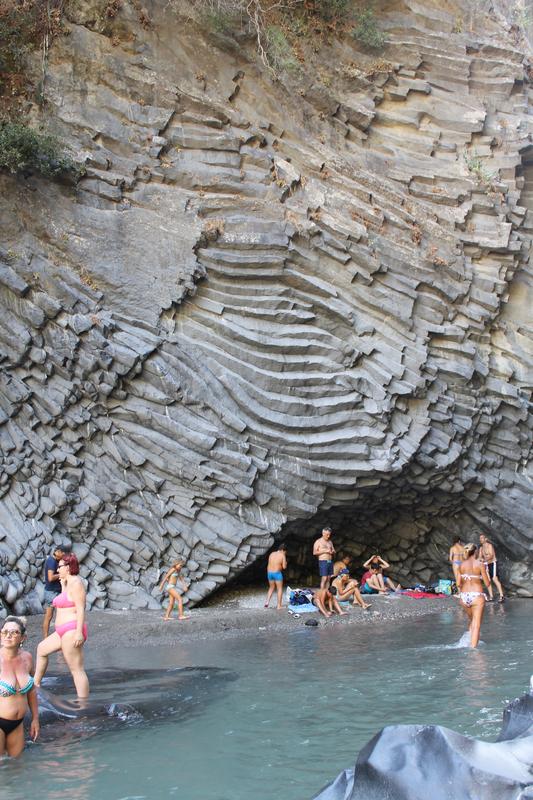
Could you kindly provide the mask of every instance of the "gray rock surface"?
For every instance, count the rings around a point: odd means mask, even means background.
[[[221,51],[193,22],[178,17],[167,0],[152,0],[148,9],[153,24],[143,27],[132,4],[124,4],[115,23],[99,26],[83,2],[51,49],[47,77],[47,118],[88,169],[77,188],[0,173],[0,510],[1,600],[6,607],[34,612],[40,603],[43,560],[55,542],[72,544],[81,557],[91,606],[157,608],[159,569],[178,555],[188,561],[189,604],[198,602],[258,560],[275,540],[287,539],[293,571],[303,578],[314,571],[309,543],[326,520],[334,526],[336,547],[363,558],[378,548],[387,554],[397,577],[405,582],[441,576],[452,533],[469,539],[482,528],[495,541],[508,590],[533,596],[531,519],[531,245],[533,202],[533,146],[528,108],[532,84],[528,44],[494,11],[458,29],[457,16],[433,0],[405,0],[379,17],[390,41],[379,59],[360,48],[353,38],[332,42],[322,57],[332,72],[326,88],[311,68],[297,78],[274,81],[249,47]]]
[[[327,787],[315,796],[315,800],[423,800],[429,796],[437,800],[446,800],[452,796],[455,800],[522,800],[533,797],[533,698],[528,694],[508,705],[504,712],[504,724],[498,742],[481,742],[437,725],[397,725],[384,728],[360,752],[354,769],[344,771]]]

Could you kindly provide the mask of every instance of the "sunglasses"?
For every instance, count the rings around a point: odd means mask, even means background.
[[[16,629],[1,629],[1,634],[6,637],[12,637],[18,635],[22,635],[20,630]]]

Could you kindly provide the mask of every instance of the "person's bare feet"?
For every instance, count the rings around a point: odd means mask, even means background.
[[[278,606],[277,605],[276,610],[283,610],[283,606]]]
[[[165,615],[162,619],[164,620],[162,621],[170,621],[170,617],[166,616]]]
[[[371,607],[371,604],[365,603],[361,607],[365,610]]]
[[[178,616],[178,620],[186,620],[190,618],[190,615],[185,616],[185,615],[181,616]]]
[[[340,611],[339,614],[339,615],[343,616],[341,615],[347,615],[348,612],[344,611]]]

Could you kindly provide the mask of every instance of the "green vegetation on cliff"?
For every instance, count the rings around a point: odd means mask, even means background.
[[[72,159],[64,153],[61,144],[57,138],[49,134],[42,134],[21,123],[4,123],[0,128],[0,169],[7,169],[10,173],[27,174],[38,173],[46,177],[55,177],[69,173],[72,175],[76,173],[76,167]]]

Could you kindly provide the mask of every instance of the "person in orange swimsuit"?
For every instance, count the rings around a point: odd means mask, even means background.
[[[30,737],[35,741],[39,734],[39,715],[37,693],[34,686],[33,671],[33,660],[30,653],[21,649],[25,638],[26,626],[24,617],[9,616],[4,620],[0,634],[0,756],[18,757],[23,751],[25,742],[23,720],[28,708],[31,714]]]
[[[39,687],[46,670],[49,656],[53,653],[61,650],[74,682],[78,698],[87,698],[89,694],[89,682],[84,667],[83,646],[87,638],[87,626],[85,622],[85,614],[86,594],[84,585],[79,575],[79,564],[75,554],[66,554],[59,560],[58,569],[63,591],[54,599],[53,604],[57,611],[55,627],[55,631],[38,644],[35,683]]]

